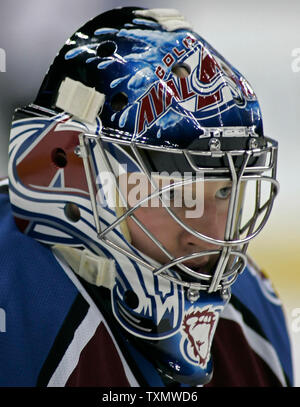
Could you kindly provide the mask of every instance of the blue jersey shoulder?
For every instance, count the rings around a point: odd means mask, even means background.
[[[232,294],[248,309],[258,322],[262,331],[267,339],[272,345],[276,351],[285,372],[291,384],[293,384],[293,372],[290,341],[284,313],[280,299],[274,290],[271,282],[249,258],[249,264],[243,273],[234,284],[232,288]]]
[[[61,326],[69,310],[77,295],[77,290],[65,274],[52,254],[51,250],[23,234],[16,228],[7,194],[0,194],[0,304],[2,320],[0,336],[0,386],[36,386],[37,377]]]

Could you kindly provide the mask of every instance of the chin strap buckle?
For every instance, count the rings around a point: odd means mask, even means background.
[[[55,253],[63,257],[63,258],[75,273],[91,284],[95,285],[99,287],[101,286],[111,290],[114,286],[116,273],[114,260],[99,256],[86,249],[82,250],[62,245],[55,245],[52,249]]]

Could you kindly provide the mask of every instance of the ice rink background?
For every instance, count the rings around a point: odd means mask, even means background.
[[[68,37],[72,33],[90,18],[114,6],[170,7],[179,9],[193,25],[196,30],[247,77],[260,100],[264,121],[265,133],[279,141],[280,147],[278,176],[281,184],[281,190],[268,225],[257,240],[250,245],[250,252],[271,278],[284,304],[294,351],[295,365],[296,385],[300,387],[300,327],[295,318],[298,307],[300,313],[300,208],[300,142],[299,138],[300,108],[300,2],[296,0],[279,1],[254,0],[248,2],[237,0],[213,0],[209,2],[191,0],[179,1],[153,0],[147,1],[63,0],[27,0],[23,2],[16,0],[0,0],[0,55],[6,55],[5,69],[0,65],[0,81],[0,175],[6,176],[8,139],[11,116],[15,107],[27,104],[33,100],[47,70],[57,52]]]

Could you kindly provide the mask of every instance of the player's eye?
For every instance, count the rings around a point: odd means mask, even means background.
[[[231,186],[227,186],[229,187],[224,187],[219,189],[216,193],[215,196],[216,198],[225,200],[229,198],[231,194],[232,188]]]

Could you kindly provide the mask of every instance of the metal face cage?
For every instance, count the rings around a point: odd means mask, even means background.
[[[158,147],[151,147],[135,141],[118,138],[101,132],[99,135],[85,133],[79,134],[79,142],[78,155],[82,157],[89,191],[94,220],[98,238],[102,242],[146,267],[154,273],[187,288],[188,297],[195,299],[199,298],[199,292],[204,290],[210,293],[220,290],[224,295],[229,292],[229,288],[244,269],[247,263],[246,252],[250,241],[259,234],[268,220],[274,201],[279,189],[279,185],[276,179],[277,157],[277,142],[269,138],[265,138],[266,143],[262,148],[250,141],[247,149],[224,151],[216,147],[216,143],[212,141],[210,151],[198,151],[186,149],[178,149]],[[169,206],[164,197],[164,193],[172,188],[195,182],[194,177],[168,186],[160,189],[151,175],[151,171],[143,158],[143,153],[149,149],[165,153],[179,154],[187,160],[195,175],[202,174],[206,182],[225,180],[231,182],[231,192],[224,236],[222,240],[205,235],[186,224]],[[155,197],[158,198],[168,215],[190,234],[205,242],[216,245],[216,250],[207,250],[176,258],[161,243],[143,224],[135,215],[135,211],[146,201]],[[107,146],[114,145],[129,152],[145,175],[153,188],[150,194],[132,207],[128,206],[126,196],[124,196],[117,179],[118,175],[110,160]],[[166,264],[157,266],[156,262],[147,261],[126,248],[115,244],[108,234],[119,225],[130,217],[159,248],[169,260]],[[108,226],[101,223],[101,209],[97,201],[97,192],[92,154],[93,149],[97,149],[103,165],[113,175],[117,191],[125,206],[125,211]],[[199,273],[182,263],[197,259],[203,256],[217,256],[218,259],[211,273],[207,274]],[[196,160],[202,156],[219,159],[224,159],[226,166],[215,168],[205,168],[198,165]],[[249,189],[249,183],[252,200],[251,206],[247,200],[245,190]],[[168,269],[175,266],[178,277],[168,274]],[[252,165],[255,158],[256,165]],[[235,165],[239,159],[239,166]]]

